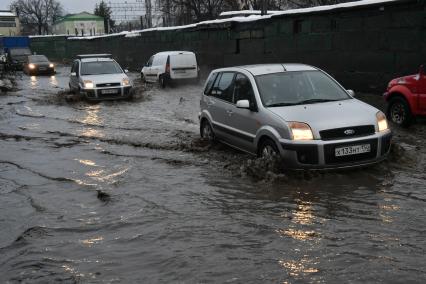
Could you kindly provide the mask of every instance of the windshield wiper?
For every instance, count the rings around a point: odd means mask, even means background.
[[[311,104],[315,103],[328,102],[337,101],[339,100],[325,99],[307,99],[309,100],[304,100],[297,103],[297,105],[306,104]]]
[[[292,106],[297,104],[295,103],[276,103],[268,105],[265,107],[275,107],[288,106]]]

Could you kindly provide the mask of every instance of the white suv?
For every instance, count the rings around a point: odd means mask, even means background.
[[[132,94],[132,82],[126,74],[128,71],[122,69],[118,63],[113,59],[112,59],[110,54],[92,54],[90,55],[78,55],[72,66],[69,85],[71,91],[83,94],[88,100],[99,100],[118,99],[131,98]]]

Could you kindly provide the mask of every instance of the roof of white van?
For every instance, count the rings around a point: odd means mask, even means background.
[[[163,51],[165,52],[160,52],[155,55],[171,55],[186,54],[194,54],[193,52],[187,51]]]
[[[266,64],[248,65],[236,67],[237,68],[245,69],[251,73],[255,76],[274,73],[293,71],[309,71],[318,70],[317,68],[307,65],[303,64],[291,63],[283,64]]]

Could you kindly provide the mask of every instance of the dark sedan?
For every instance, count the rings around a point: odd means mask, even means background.
[[[54,64],[49,61],[46,56],[42,55],[30,55],[24,65],[24,72],[29,75],[50,74],[54,74],[55,72],[55,68]]]

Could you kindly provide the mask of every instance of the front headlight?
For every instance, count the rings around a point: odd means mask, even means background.
[[[290,128],[292,133],[293,139],[294,140],[313,140],[313,134],[311,129],[309,125],[305,123],[299,122],[290,122],[289,125]]]
[[[376,115],[378,127],[379,132],[381,132],[387,130],[388,130],[388,125],[386,117],[384,113],[380,111],[376,113]]]
[[[49,67],[52,68],[54,67],[54,64],[50,63],[52,64],[49,64]]]
[[[29,68],[31,69],[35,69],[35,65],[33,64],[29,64]]]
[[[122,86],[130,86],[130,80],[128,78],[124,78],[122,81]]]
[[[88,80],[84,80],[84,87],[87,89],[93,89],[94,87],[94,85],[92,81]]]

